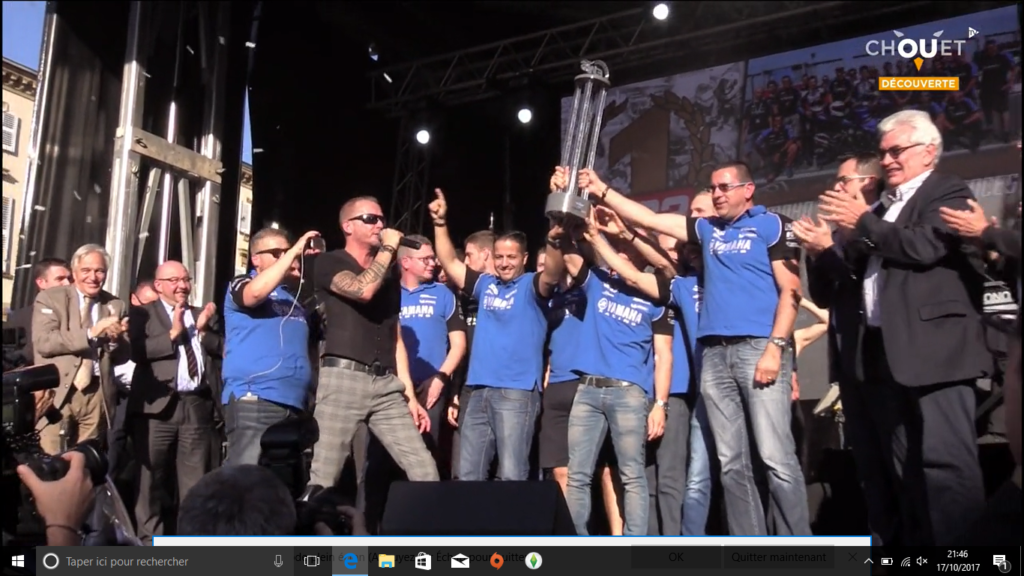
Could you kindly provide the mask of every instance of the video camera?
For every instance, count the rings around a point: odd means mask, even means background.
[[[319,426],[310,414],[280,422],[268,428],[261,438],[261,452],[258,462],[260,466],[272,471],[288,488],[296,503],[297,522],[297,534],[308,535],[313,533],[313,526],[321,521],[336,535],[349,535],[353,531],[347,519],[337,511],[337,507],[352,504],[343,499],[335,489],[308,489],[311,449],[319,438]]]
[[[23,496],[24,490],[16,472],[17,465],[25,464],[43,481],[57,481],[67,474],[70,464],[60,456],[47,455],[40,449],[37,425],[35,393],[56,388],[60,382],[60,371],[55,365],[26,366],[21,350],[25,340],[24,328],[3,328],[2,422],[2,460],[3,490],[0,498],[5,510],[19,512],[4,515],[3,531],[27,542],[45,541],[43,527],[34,522],[35,510]],[[71,449],[84,454],[86,461],[86,467],[94,486],[106,482],[107,460],[96,442],[83,442]]]

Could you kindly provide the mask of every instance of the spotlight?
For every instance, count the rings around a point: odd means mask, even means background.
[[[371,60],[375,62],[379,60],[379,55],[377,51],[376,45],[371,43],[368,48],[368,54]]]
[[[670,10],[668,4],[664,3],[659,3],[653,7],[652,14],[656,20],[663,20],[667,19]]]
[[[269,227],[273,229],[279,229],[279,223],[275,221],[270,223]]]
[[[528,108],[524,107],[518,111],[517,117],[519,121],[523,124],[527,124],[531,122],[532,118],[532,111]]]
[[[416,132],[416,139],[420,144],[425,145],[429,143],[430,139],[430,135],[429,131],[423,129]]]

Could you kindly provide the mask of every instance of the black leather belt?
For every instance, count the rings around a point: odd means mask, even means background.
[[[703,347],[729,346],[746,342],[755,338],[748,336],[705,336],[698,339],[698,341]]]
[[[625,387],[635,385],[632,383],[627,381],[590,375],[585,375],[580,378],[581,384],[598,388],[614,388]]]
[[[384,366],[378,362],[369,365],[348,359],[331,356],[326,356],[321,359],[321,367],[345,369],[354,371],[377,377],[388,375],[393,373],[392,369]]]

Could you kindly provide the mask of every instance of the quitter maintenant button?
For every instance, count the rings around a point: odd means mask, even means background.
[[[880,91],[960,91],[959,83],[960,77],[879,77],[878,82],[878,87]]]

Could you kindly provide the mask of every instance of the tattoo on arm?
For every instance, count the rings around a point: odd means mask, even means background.
[[[354,299],[360,299],[366,296],[367,291],[379,285],[387,270],[387,266],[375,259],[368,268],[358,275],[350,271],[343,271],[335,275],[332,279],[330,287],[331,291],[342,296]]]

